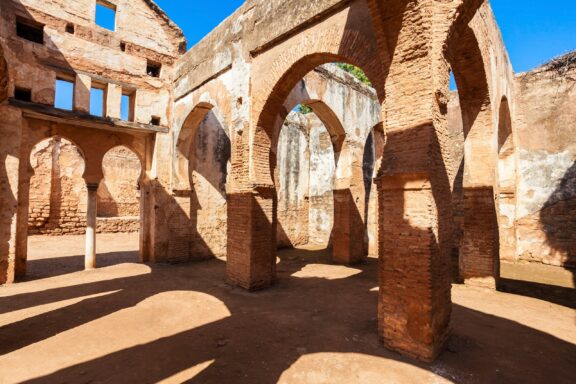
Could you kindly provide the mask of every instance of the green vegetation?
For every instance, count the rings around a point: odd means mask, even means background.
[[[308,106],[303,104],[299,104],[297,108],[298,112],[302,114],[308,114],[313,112],[313,110]]]
[[[347,72],[351,74],[358,79],[358,80],[367,85],[370,86],[372,85],[370,81],[363,70],[353,65],[345,63],[336,63],[337,66]]]

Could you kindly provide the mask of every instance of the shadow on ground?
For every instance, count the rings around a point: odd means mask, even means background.
[[[28,381],[32,383],[86,382],[155,383],[207,361],[214,361],[188,382],[199,383],[276,383],[284,372],[304,356],[324,352],[361,354],[414,365],[455,382],[478,383],[541,382],[575,383],[576,347],[565,341],[515,322],[456,305],[453,318],[454,332],[449,348],[434,365],[419,364],[381,348],[377,335],[376,304],[377,260],[370,258],[367,264],[352,268],[331,266],[329,251],[287,251],[279,252],[281,260],[278,266],[278,284],[269,290],[252,294],[224,285],[225,263],[219,260],[174,266],[151,265],[151,274],[109,280],[4,297],[0,297],[0,313],[106,292],[114,293],[89,299],[50,312],[27,318],[0,328],[0,355],[4,355],[105,316],[133,306],[158,293],[174,291],[195,291],[211,295],[224,303],[231,315],[223,319],[167,337],[119,351]],[[308,274],[310,263],[314,263],[317,277]],[[156,313],[159,322],[163,313]]]
[[[54,258],[37,259],[28,261],[28,267],[27,276],[19,281],[30,281],[39,279],[64,275],[84,270],[84,263],[85,259],[84,255],[78,255],[76,256],[69,256]],[[139,251],[126,251],[124,252],[119,252],[99,253],[97,256],[98,267],[106,267],[126,263],[137,263],[139,260]]]

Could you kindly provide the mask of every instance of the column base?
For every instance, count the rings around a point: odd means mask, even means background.
[[[276,219],[274,214],[276,195],[275,187],[266,187],[251,191],[229,194],[228,198],[227,283],[250,291],[261,290],[270,286],[274,283],[276,274]]]

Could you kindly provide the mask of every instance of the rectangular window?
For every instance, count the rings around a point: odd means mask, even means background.
[[[32,101],[32,94],[31,89],[16,87],[15,90],[14,94],[14,98],[21,101],[30,102]]]
[[[116,8],[114,4],[104,1],[98,0],[96,4],[96,24],[101,27],[107,29],[111,31],[115,31],[116,17]]]
[[[134,121],[135,109],[135,92],[124,91],[121,98],[121,120],[128,121]]]
[[[69,110],[73,110],[74,86],[74,82],[59,78],[57,78],[56,82],[55,107],[60,109]]]
[[[161,118],[157,116],[152,116],[151,119],[150,124],[155,126],[159,126],[161,122]]]
[[[146,72],[148,76],[155,77],[160,77],[161,69],[161,64],[159,63],[148,60],[147,63],[147,67]]]
[[[90,91],[90,114],[94,116],[103,117],[105,108],[104,109],[105,101],[105,92],[104,87],[97,86],[93,86]]]
[[[36,43],[43,44],[44,42],[44,25],[41,24],[34,21],[18,17],[16,21],[16,30],[17,36],[22,38]]]

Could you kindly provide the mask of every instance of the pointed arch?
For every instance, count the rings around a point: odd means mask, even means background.
[[[177,140],[175,142],[175,160],[174,165],[175,169],[173,171],[174,177],[172,185],[174,191],[191,191],[191,186],[189,172],[189,162],[192,143],[199,127],[210,111],[214,110],[214,105],[206,102],[200,102],[193,108],[186,118],[179,132]]]

